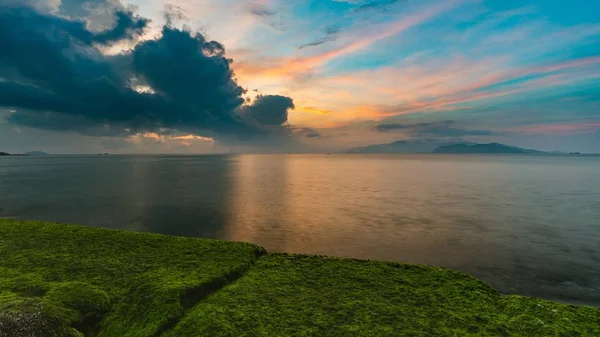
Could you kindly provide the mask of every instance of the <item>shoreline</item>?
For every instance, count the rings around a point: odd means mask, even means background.
[[[49,328],[68,336],[235,336],[243,333],[253,336],[394,335],[537,336],[551,336],[568,333],[590,336],[600,335],[600,310],[591,306],[566,304],[516,295],[501,295],[488,284],[469,275],[446,268],[382,261],[364,260],[312,255],[268,253],[261,247],[249,243],[170,236],[33,221],[0,219],[0,320],[0,334],[6,326],[15,328],[19,318],[37,316],[41,335],[30,331],[28,336],[45,336]]]

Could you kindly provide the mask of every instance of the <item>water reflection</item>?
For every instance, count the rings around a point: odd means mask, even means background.
[[[230,177],[232,162],[228,156],[213,156],[211,157],[173,157],[158,161],[152,166],[137,163],[141,170],[146,170],[144,179],[132,184],[141,186],[137,193],[144,191],[146,201],[139,205],[140,211],[136,222],[140,230],[172,235],[193,236],[212,238],[222,238],[223,225],[231,212],[230,207],[232,184]],[[140,202],[135,196],[131,202]]]
[[[143,156],[133,157],[117,156],[113,157],[83,157],[45,158],[43,162],[36,158],[25,158],[16,169],[6,165],[0,167],[0,180],[4,191],[2,200],[6,216],[143,231],[149,231],[164,234],[216,238],[222,236],[223,226],[229,213],[231,185],[231,158],[226,156],[188,157],[149,157]]]
[[[231,213],[225,229],[225,238],[230,240],[254,242],[268,242],[269,249],[281,251],[285,250],[287,240],[290,240],[289,229],[286,225],[289,214],[289,202],[292,197],[288,188],[289,184],[289,157],[283,156],[241,156],[236,158],[235,165],[235,173],[231,179],[235,182],[233,197],[230,201]]]

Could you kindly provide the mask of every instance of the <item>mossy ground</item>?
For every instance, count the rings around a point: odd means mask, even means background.
[[[165,335],[169,337],[182,336],[574,336],[600,336],[600,310],[591,307],[567,305],[519,296],[502,297],[487,284],[464,274],[446,269],[427,266],[314,256],[271,254],[259,259],[244,277],[215,293],[191,309],[175,328]]]
[[[461,273],[441,268],[397,263],[282,254],[264,254],[264,249],[249,244],[128,232],[46,223],[0,219],[0,337],[107,336],[111,337],[240,336],[600,336],[600,310],[591,307],[567,305],[519,296],[500,297],[497,292],[485,283]]]
[[[248,268],[264,250],[251,244],[166,236],[146,233],[137,233],[40,222],[5,220],[0,219],[0,337],[9,336],[76,336],[80,334],[116,337],[131,336],[148,337],[158,335],[162,329],[167,329],[183,315],[187,300],[202,296],[216,286],[227,282],[227,278]],[[10,335],[5,325],[18,319],[27,326],[28,320],[36,318],[42,324],[44,332],[36,334],[27,330],[20,334]]]

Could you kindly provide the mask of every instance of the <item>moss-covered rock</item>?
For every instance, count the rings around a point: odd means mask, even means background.
[[[112,337],[145,336],[155,336],[175,323],[183,315],[186,302],[185,297],[189,292],[229,281],[226,276],[247,268],[265,250],[250,244],[192,238],[172,237],[147,233],[139,233],[42,222],[0,219],[0,293],[13,294],[19,297],[19,301],[11,303],[5,295],[1,301],[4,306],[10,306],[3,318],[6,324],[26,321],[16,319],[23,316],[45,317],[46,326],[67,313],[69,317],[59,321],[88,334]],[[43,308],[41,316],[33,308]],[[60,316],[45,314],[60,311]]]
[[[53,304],[38,298],[24,298],[16,295],[11,297],[5,295],[0,297],[0,337],[83,337],[82,333],[71,327],[72,323],[77,320],[77,312]]]

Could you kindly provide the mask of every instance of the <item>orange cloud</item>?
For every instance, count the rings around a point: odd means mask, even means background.
[[[198,140],[210,143],[214,143],[214,139],[211,137],[207,137],[189,134],[188,135],[176,136],[170,136],[169,139],[180,140],[185,141]]]
[[[295,110],[297,111],[306,112],[308,113],[320,115],[324,115],[332,113],[334,111],[324,109],[320,109],[313,107],[300,107]]]
[[[129,137],[128,140],[136,143],[144,139],[148,139],[153,140],[157,142],[163,143],[168,140],[177,140],[181,141],[181,144],[186,143],[190,143],[191,146],[191,141],[197,140],[209,143],[210,144],[214,144],[215,140],[211,137],[207,137],[189,134],[176,136],[172,135],[164,135],[153,132],[144,132],[135,134]]]

